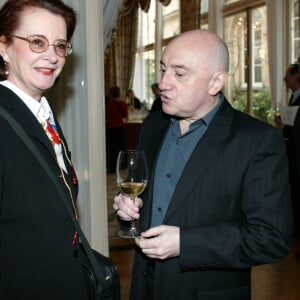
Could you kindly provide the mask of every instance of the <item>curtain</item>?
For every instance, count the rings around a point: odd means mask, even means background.
[[[107,0],[103,0],[103,29],[104,49],[106,49],[109,45],[113,37],[114,33],[114,28],[116,24],[118,16],[119,11],[122,9],[123,5],[123,0],[117,0],[111,1]]]
[[[110,74],[110,86],[115,85],[119,86],[121,90],[121,97],[124,98],[127,90],[132,87],[136,50],[137,40],[138,18],[138,7],[134,1],[127,1],[126,5],[123,11],[121,12],[117,26],[116,33],[116,37],[113,42],[111,47]]]
[[[180,1],[181,22],[181,32],[186,32],[184,31],[192,30],[196,28],[200,28],[200,16],[201,4],[201,0],[188,0],[184,1]]]
[[[147,12],[149,8],[151,0],[124,0],[123,10],[119,14],[119,18],[113,33],[113,37],[111,40],[112,44],[107,51],[106,55],[105,70],[105,90],[108,91],[110,87],[116,85],[120,87],[121,91],[121,97],[124,98],[127,90],[132,87],[134,73],[135,59],[137,44],[138,18],[138,12],[139,6],[143,11]],[[171,0],[159,0],[162,5],[166,6],[170,4]]]
[[[148,12],[150,5],[151,0],[138,0],[140,6],[143,11]],[[159,1],[162,5],[167,6],[170,4],[171,0],[159,0]]]

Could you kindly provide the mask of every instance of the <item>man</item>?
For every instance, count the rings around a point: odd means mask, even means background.
[[[138,148],[145,151],[149,170],[149,184],[141,198],[132,203],[129,198],[121,194],[115,197],[113,206],[119,219],[128,221],[132,218],[140,218],[140,227],[143,232],[141,238],[135,238],[138,249],[135,259],[132,274],[131,299],[163,299],[190,300],[195,299],[216,300],[251,299],[251,266],[279,261],[288,254],[289,248],[292,220],[289,196],[288,169],[283,139],[281,133],[276,129],[233,109],[224,97],[221,91],[226,83],[229,60],[227,47],[215,34],[202,30],[193,30],[175,37],[166,48],[161,59],[162,80],[159,85],[161,95],[163,112],[152,112],[145,120],[142,126]]]
[[[128,116],[128,109],[126,103],[120,97],[120,87],[116,86],[112,86],[109,91],[109,97],[105,104],[106,128],[106,140],[108,151],[108,165],[109,167],[107,171],[109,173],[114,173],[115,171],[118,153],[121,150],[125,148],[125,121]]]
[[[284,80],[286,84],[286,88],[291,90],[292,94],[289,101],[289,106],[299,106],[300,104],[300,83],[299,68],[299,64],[291,64],[287,69],[284,78]]]
[[[300,114],[298,110],[295,119],[293,125],[286,125],[281,122],[281,118],[276,124],[277,127],[282,129],[283,135],[285,139],[288,158],[289,164],[289,174],[291,190],[291,197],[293,206],[294,222],[294,238],[298,240],[300,237],[300,185],[299,187],[300,174]],[[294,106],[297,110],[300,104],[300,85],[299,64],[291,64],[287,69],[284,78],[285,83],[287,89],[292,91],[288,106]],[[296,256],[300,259],[300,253],[296,252]]]
[[[137,110],[141,109],[141,103],[140,99],[138,99],[135,95],[134,91],[132,89],[128,89],[126,95],[126,104],[132,109],[139,109]]]
[[[157,110],[161,110],[162,108],[162,102],[160,96],[160,92],[158,83],[154,83],[151,85],[151,89],[154,96],[154,100],[151,107],[150,112],[156,111]]]

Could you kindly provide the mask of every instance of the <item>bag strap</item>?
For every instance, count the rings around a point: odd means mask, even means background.
[[[39,150],[29,137],[25,131],[15,119],[4,109],[0,105],[0,114],[7,122],[19,137],[24,143],[31,151],[42,167],[51,180],[58,192],[73,224],[79,234],[82,244],[95,273],[98,281],[101,281],[103,277],[105,280],[109,280],[110,278],[102,273],[103,271],[98,266],[96,258],[85,236],[70,207],[63,191],[61,187],[58,183],[56,176],[51,172],[47,162]],[[106,286],[106,281],[102,281],[104,282],[99,282],[98,287],[99,289]]]

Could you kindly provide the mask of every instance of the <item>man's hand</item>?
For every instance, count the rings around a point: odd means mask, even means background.
[[[159,259],[163,260],[168,258],[173,257],[179,256],[180,252],[180,231],[179,227],[163,225],[159,225],[161,226],[154,227],[141,234],[141,238],[135,238],[136,243],[141,249],[144,254],[150,258]]]
[[[127,221],[129,221],[133,219],[139,219],[140,216],[139,211],[143,204],[141,198],[136,198],[134,202],[131,199],[131,198],[122,194],[118,195],[114,197],[114,202],[113,207],[117,216],[121,219]]]

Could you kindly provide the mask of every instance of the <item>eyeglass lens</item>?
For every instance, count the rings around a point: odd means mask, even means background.
[[[30,49],[34,52],[45,52],[50,45],[49,42],[46,37],[45,37],[37,35],[33,36],[29,36],[27,39],[29,43]],[[70,55],[72,51],[72,48],[70,43],[64,40],[58,40],[51,46],[54,46],[55,51],[58,56],[64,57]]]

